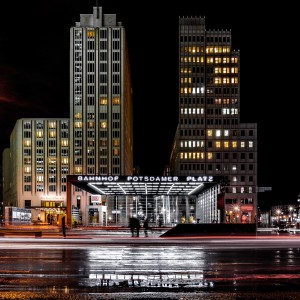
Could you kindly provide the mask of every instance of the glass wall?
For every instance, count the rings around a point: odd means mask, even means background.
[[[136,216],[141,222],[146,216],[148,217],[150,226],[174,226],[179,223],[196,223],[196,196],[156,196],[150,195],[128,196],[121,195],[123,196],[111,196],[107,197],[105,203],[107,210],[107,225],[116,226],[128,226],[129,217]]]

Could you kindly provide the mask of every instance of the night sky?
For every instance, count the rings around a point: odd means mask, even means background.
[[[297,196],[300,192],[299,183],[299,171],[300,160],[297,149],[299,135],[298,114],[296,107],[298,97],[288,75],[292,64],[292,54],[285,52],[291,44],[287,43],[287,36],[292,37],[293,19],[283,21],[282,17],[286,10],[293,11],[293,7],[275,6],[263,8],[254,4],[246,5],[240,1],[233,2],[223,1],[219,3],[211,1],[184,1],[179,5],[170,6],[166,3],[162,6],[163,1],[140,1],[138,6],[125,1],[97,1],[103,9],[103,13],[114,13],[126,28],[132,73],[134,102],[134,165],[140,167],[142,174],[161,175],[165,166],[169,161],[169,157],[178,119],[178,16],[201,16],[206,18],[206,29],[231,29],[232,35],[233,49],[241,51],[241,122],[258,123],[258,185],[273,187],[271,199],[275,203],[297,203]],[[2,1],[0,5],[0,120],[1,132],[0,151],[9,146],[9,136],[17,119],[35,117],[54,118],[69,117],[69,30],[80,18],[80,14],[90,14],[97,0],[76,0],[26,1],[16,0],[7,2]]]

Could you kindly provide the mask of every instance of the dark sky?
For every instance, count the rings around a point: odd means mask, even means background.
[[[126,1],[97,1],[105,13],[115,13],[126,28],[133,81],[134,107],[134,163],[140,167],[143,174],[162,174],[164,167],[169,161],[169,157],[178,119],[178,16],[205,16],[207,29],[227,29],[232,31],[233,49],[241,51],[241,121],[258,123],[258,154],[259,158],[258,173],[259,186],[269,186],[273,188],[272,198],[274,202],[296,203],[299,187],[299,170],[300,160],[297,148],[299,133],[296,87],[290,74],[293,61],[292,52],[296,50],[292,45],[293,18],[287,18],[285,13],[294,11],[292,7],[285,8],[282,4],[277,7],[273,4],[264,8],[256,4],[246,5],[240,1],[184,1],[180,4],[170,5],[161,1],[139,1],[137,6]],[[2,1],[0,5],[0,120],[1,132],[0,151],[9,146],[9,136],[17,119],[31,117],[69,117],[69,28],[77,22],[81,13],[90,13],[97,0],[53,0],[49,1],[33,0],[28,1],[17,0],[13,1]]]

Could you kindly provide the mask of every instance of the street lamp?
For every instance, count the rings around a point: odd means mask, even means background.
[[[279,223],[279,222],[281,211],[282,210],[278,209],[276,211],[277,218],[276,216],[277,224]]]
[[[289,206],[289,220],[292,225],[293,222],[293,212],[294,208],[291,206]]]

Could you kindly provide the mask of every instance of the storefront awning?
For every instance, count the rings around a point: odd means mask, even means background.
[[[71,175],[67,175],[67,181],[81,189],[93,194],[108,195],[157,195],[182,196],[197,195],[216,184],[220,183],[223,177],[203,176],[117,176],[77,175],[79,176]]]

